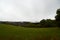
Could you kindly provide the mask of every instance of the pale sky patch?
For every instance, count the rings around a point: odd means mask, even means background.
[[[54,19],[54,18],[56,14],[56,11],[59,7],[60,9],[60,0],[0,0],[0,21],[29,21],[34,22],[39,21],[43,19]]]

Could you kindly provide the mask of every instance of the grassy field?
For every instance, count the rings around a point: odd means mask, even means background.
[[[27,28],[16,26],[8,25],[4,24],[0,24],[0,40],[60,40],[60,29],[58,28]]]

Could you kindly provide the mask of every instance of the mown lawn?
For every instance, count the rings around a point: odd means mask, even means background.
[[[27,28],[16,26],[4,24],[0,24],[0,40],[60,40],[60,28]]]

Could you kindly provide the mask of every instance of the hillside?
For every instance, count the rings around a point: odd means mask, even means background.
[[[9,25],[5,24],[0,24],[0,40],[60,40],[60,29],[56,28],[26,28],[18,26]]]

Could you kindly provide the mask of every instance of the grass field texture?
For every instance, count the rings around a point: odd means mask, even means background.
[[[5,24],[0,24],[0,40],[60,40],[60,28],[26,28],[18,26],[9,25]]]

